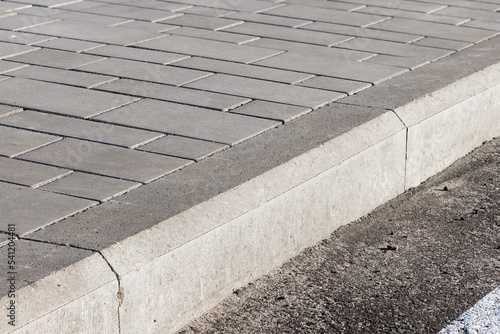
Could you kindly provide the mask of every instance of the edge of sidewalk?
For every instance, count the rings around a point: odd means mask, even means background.
[[[17,327],[10,326],[6,320],[0,323],[1,333],[167,333],[174,332],[215,305],[235,289],[267,273],[304,249],[328,237],[335,229],[360,217],[440,171],[484,142],[500,135],[500,36],[488,40],[319,109],[118,198],[52,225],[16,241],[18,269],[16,292]],[[11,299],[7,291],[0,291],[2,310],[6,316]],[[8,270],[4,269],[0,275],[6,282]],[[1,251],[7,256],[7,244]]]

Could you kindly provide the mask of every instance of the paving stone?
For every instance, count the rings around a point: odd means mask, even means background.
[[[127,21],[127,22],[119,25],[119,28],[120,27],[142,31],[146,31],[158,33],[171,30],[172,29],[179,27],[177,26],[150,22],[142,21]]]
[[[126,45],[143,41],[163,35],[154,33],[125,28],[119,26],[113,27],[86,22],[72,21],[59,21],[25,29],[23,31],[32,32],[38,34],[42,34],[59,37],[64,37],[72,39],[76,39],[93,42],[105,43],[117,45]]]
[[[228,145],[178,136],[168,135],[167,136],[147,144],[138,148],[140,150],[161,154],[169,155],[198,161],[208,156],[216,153],[228,147]]]
[[[184,36],[168,36],[165,37],[139,43],[135,45],[137,47],[160,50],[195,56],[226,60],[245,63],[249,63],[281,53],[283,51],[279,51],[242,45],[238,45],[227,43],[196,38]]]
[[[267,1],[255,0],[235,1],[219,0],[176,0],[177,4],[178,3],[193,5],[204,7],[223,9],[230,10],[252,12],[257,12],[262,11],[282,5],[276,4],[272,2]]]
[[[175,63],[174,66],[178,66],[209,71],[246,77],[266,80],[292,84],[307,79],[313,75],[296,72],[284,70],[261,67],[253,65],[243,64],[204,58],[192,57],[191,58]]]
[[[213,31],[205,29],[201,29],[189,27],[182,27],[177,29],[169,30],[169,34],[176,35],[187,36],[205,39],[219,41],[239,44],[248,42],[254,40],[258,39],[259,37],[237,34],[221,31]]]
[[[0,2],[0,12],[5,12],[3,13],[15,11],[21,9],[31,7],[31,5],[27,4],[18,3],[5,1],[1,1],[3,2]]]
[[[339,93],[313,89],[305,87],[292,86],[279,83],[272,82],[221,74],[214,74],[216,75],[202,79],[187,85],[187,86],[204,90],[248,97],[272,102],[276,102],[312,108],[318,108],[342,97],[344,95]]]
[[[173,85],[180,85],[211,75],[211,73],[188,69],[184,69],[176,67],[159,65],[136,61],[113,58],[108,58],[108,59],[91,64],[78,67],[78,70],[121,77]]]
[[[15,159],[0,157],[0,181],[8,182],[35,188],[53,180],[60,178],[72,172],[71,170],[64,169]]]
[[[393,1],[377,0],[368,0],[370,1],[362,0],[349,0],[349,2],[358,4],[362,5],[379,6],[377,7],[393,8],[402,10],[418,12],[427,13],[437,10],[444,7],[443,5],[426,2],[400,0],[392,2]]]
[[[418,45],[436,48],[438,48],[457,51],[473,45],[473,44],[467,42],[463,42],[443,39],[430,37],[425,38],[413,43],[413,44]]]
[[[2,193],[2,201],[0,201],[0,212],[2,212],[2,222],[16,223],[16,233],[23,235],[29,234],[29,233],[84,210],[98,203],[97,202],[48,192],[19,186],[2,182],[0,182],[0,193]]]
[[[400,56],[382,55],[378,55],[363,61],[363,62],[367,63],[384,65],[403,68],[408,69],[414,69],[427,64],[431,61],[427,58],[412,58]],[[450,50],[447,50],[447,55],[454,52]],[[435,58],[431,60],[435,60],[439,58]]]
[[[105,46],[94,48],[84,53],[90,54],[109,57],[141,61],[165,65],[170,63],[189,58],[189,56],[176,54],[167,52],[141,49],[129,47],[110,45],[105,45]],[[129,63],[132,64],[136,63]]]
[[[500,31],[500,22],[483,21],[479,20],[472,20],[464,24],[464,26],[476,28],[485,29],[496,31]]]
[[[159,84],[123,79],[121,79],[110,83],[99,86],[96,89],[112,92],[127,94],[132,96],[147,97],[167,101],[220,110],[225,111],[236,107],[250,101],[251,99],[209,92],[205,92],[197,90],[180,87],[167,86]]]
[[[26,110],[0,119],[1,124],[63,136],[94,141],[104,143],[121,146],[128,148],[132,148],[159,138],[163,136],[163,134],[158,133],[97,122],[90,120],[84,120],[71,117],[67,117]]]
[[[47,41],[55,38],[50,36],[39,35],[28,33],[16,32],[10,31],[0,30],[0,41],[21,44],[26,45],[30,45],[39,42]]]
[[[500,2],[496,1],[495,5],[495,0],[488,0],[488,2],[483,2],[464,0],[432,0],[433,3],[445,5],[461,7],[468,8],[479,9],[493,11],[498,10],[500,7]]]
[[[188,8],[177,10],[177,12],[181,12],[187,14],[191,14],[204,16],[217,17],[227,16],[228,15],[236,12],[232,10],[225,10],[217,8],[201,7],[197,6],[193,6]]]
[[[188,14],[184,14],[173,18],[162,21],[161,23],[165,23],[173,25],[192,27],[199,28],[207,29],[216,30],[236,25],[243,23],[243,21],[223,18],[195,15]]]
[[[293,119],[303,115],[311,111],[311,108],[301,107],[264,101],[258,101],[256,100],[239,107],[230,111],[233,113],[259,117],[271,119],[279,120],[283,122],[287,122]]]
[[[10,71],[24,67],[28,66],[30,65],[25,64],[10,62],[2,60],[0,60],[0,73],[6,73]]]
[[[260,23],[295,28],[305,24],[312,21],[284,17],[267,15],[263,14],[256,13],[242,12],[235,12],[235,13],[227,15],[227,18],[237,19],[242,21]]]
[[[0,96],[0,103],[17,106],[25,108],[52,112],[61,114],[87,118],[134,101],[139,100],[137,98],[104,92],[87,90],[80,88],[63,85],[20,78],[13,78],[0,82],[0,90],[2,93]],[[31,94],[25,94],[26,90]]]
[[[68,51],[76,52],[78,53],[103,45],[103,44],[84,41],[64,38],[55,38],[50,40],[36,43],[33,45],[40,46],[46,48]]]
[[[96,175],[86,173],[76,172],[42,186],[38,189],[62,194],[86,198],[103,202],[136,188],[142,184],[140,183],[118,179]]]
[[[192,162],[188,160],[165,156],[108,145],[92,142],[68,138],[30,152],[20,156],[21,159],[53,165],[90,173],[120,178],[128,180],[146,183],[172,172]]]
[[[269,10],[264,13],[268,14],[275,15],[308,20],[342,24],[354,26],[362,27],[386,20],[389,16],[385,16],[343,11],[339,10],[315,7],[311,7],[300,5],[291,4],[288,5]]]
[[[10,115],[14,113],[19,112],[23,110],[22,108],[16,107],[0,104],[0,118],[3,117]],[[2,80],[1,78],[0,80]]]
[[[145,129],[194,138],[212,141],[225,144],[233,145],[256,135],[280,124],[279,122],[243,116],[183,105],[160,101],[144,99],[133,104],[111,111],[95,118],[108,122],[133,126]]]
[[[350,95],[367,88],[371,86],[371,84],[364,82],[354,81],[342,79],[328,77],[318,76],[311,78],[296,85],[300,86],[329,90],[340,92]]]
[[[265,24],[247,22],[236,26],[224,29],[224,31],[261,37],[273,38],[274,39],[285,40],[310,44],[315,44],[327,46],[331,46],[350,39],[353,37],[331,33],[315,32],[285,27],[277,26],[273,26]]]
[[[373,14],[388,15],[392,17],[397,17],[425,21],[448,24],[457,25],[461,24],[467,21],[468,19],[459,18],[450,16],[446,16],[422,13],[402,10],[396,9],[392,9],[376,7],[369,6],[358,10],[356,12]]]
[[[488,11],[469,8],[463,8],[451,6],[447,7],[435,12],[436,15],[442,15],[453,16],[463,18],[482,20],[485,21],[500,22],[500,12],[494,12]]]
[[[28,53],[11,57],[7,60],[11,61],[23,63],[53,67],[65,69],[69,69],[99,61],[105,59],[104,57],[99,57],[91,55],[86,55],[78,53],[57,50],[49,49],[39,49]]]
[[[60,11],[64,13],[60,13],[52,16],[56,19],[68,20],[86,22],[111,26],[126,22],[130,20],[129,18],[122,18],[118,17],[106,16],[96,14],[80,12],[66,11]]]
[[[129,6],[143,8],[160,10],[167,11],[179,11],[191,7],[190,5],[186,5],[167,2],[151,0],[135,0],[133,1],[128,1],[120,2],[120,5],[125,6]]]
[[[56,83],[71,85],[84,88],[88,88],[115,80],[118,78],[95,74],[72,71],[53,68],[42,67],[40,66],[30,65],[30,66],[9,72],[8,74],[12,76]]]
[[[61,20],[57,18],[44,17],[18,14],[13,16],[5,17],[0,19],[0,29],[15,30],[32,27]]]
[[[31,52],[37,50],[38,48],[23,45],[4,42],[0,42],[0,59]]]
[[[460,26],[453,26],[444,24],[429,22],[398,18],[393,18],[387,21],[378,23],[370,27],[377,29],[407,33],[420,34],[427,36],[453,40],[476,43],[495,35],[497,33],[485,30]]]
[[[352,61],[338,58],[334,59],[309,55],[307,63],[303,61],[306,54],[297,52],[289,52],[287,53],[257,62],[256,64],[270,67],[286,69],[292,69],[312,74],[328,76],[344,79],[367,82],[375,84],[391,78],[405,72],[404,69],[389,66]]]
[[[300,0],[287,0],[286,3],[293,4],[298,4],[316,7],[334,9],[346,11],[351,11],[361,7],[365,7],[365,4],[360,5],[358,4],[349,3],[345,2],[339,2],[319,0],[306,0],[308,1]]]
[[[18,1],[26,4],[30,4],[36,6],[51,8],[55,8],[76,2],[81,0],[16,0]]]
[[[1,126],[0,129],[0,150],[0,155],[12,158],[13,157],[60,140],[61,138],[56,136],[38,133],[30,131],[3,126]],[[14,112],[16,110],[10,110],[10,112]],[[0,120],[4,121],[4,116]]]
[[[140,20],[154,22],[166,19],[180,15],[179,13],[174,13],[169,11],[135,7],[112,4],[101,4],[97,6],[86,6],[85,4],[91,1],[84,1],[71,5],[65,6],[65,10],[75,11],[79,11],[87,13],[95,14],[113,17],[117,17],[129,19]],[[79,7],[79,5],[84,5],[84,7]]]

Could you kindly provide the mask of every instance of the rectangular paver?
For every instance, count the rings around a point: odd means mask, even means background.
[[[280,124],[279,122],[232,114],[178,104],[160,101],[144,99],[128,106],[122,107],[99,116],[96,119],[112,123],[134,126],[145,129],[179,135],[233,145],[256,135]]]
[[[10,71],[21,68],[29,66],[30,65],[25,64],[17,63],[1,60],[0,61],[0,74],[4,73],[8,73]]]
[[[496,12],[469,8],[463,8],[451,6],[447,7],[435,12],[437,16],[441,15],[450,16],[469,19],[474,19],[488,21],[496,22],[500,22],[500,12]]]
[[[6,58],[18,55],[31,52],[36,50],[39,48],[18,44],[4,42],[0,42],[0,59],[5,58]]]
[[[180,26],[187,27],[201,28],[205,29],[216,30],[236,25],[243,23],[243,21],[239,20],[223,18],[195,15],[187,14],[161,21],[163,23]]]
[[[78,119],[73,117],[68,117],[26,110],[6,117],[0,118],[0,124],[12,126],[25,129],[38,131],[62,136],[88,140],[121,146],[129,148],[133,148],[137,146],[159,138],[163,136],[162,134],[147,131],[87,120]]]
[[[2,1],[1,3],[0,1],[0,13],[4,13],[11,12],[24,8],[27,8],[32,6],[29,4],[18,3],[6,1]]]
[[[166,32],[168,33],[169,30],[176,28],[178,28],[178,26],[171,25],[167,24],[156,23],[144,21],[129,21],[119,25],[117,26],[120,27],[142,31],[147,31],[155,33]]]
[[[430,37],[426,37],[426,38],[420,40],[413,43],[415,45],[425,46],[434,48],[438,48],[457,51],[473,45],[472,43],[466,42],[456,41],[437,38]]]
[[[4,126],[0,126],[0,155],[13,158],[18,155],[48,144],[55,142],[61,139],[61,137],[45,134]],[[17,109],[11,110],[9,111],[14,113]],[[5,120],[3,116],[0,120],[1,121]],[[6,112],[9,112],[8,108]]]
[[[249,35],[235,34],[219,30],[220,31],[213,31],[209,30],[190,27],[181,27],[181,28],[169,30],[168,32],[173,35],[187,36],[205,39],[226,42],[240,44],[248,42],[253,40],[258,39],[258,37]]]
[[[4,30],[0,30],[0,41],[20,44],[27,45],[31,45],[35,43],[46,41],[53,39],[55,37],[29,33],[17,32],[10,31]]]
[[[0,21],[0,28],[3,29],[15,31],[16,30],[42,25],[47,23],[59,21],[60,19],[56,18],[26,15],[22,15],[20,14],[2,18]]]
[[[137,100],[137,98],[104,92],[92,91],[80,88],[63,85],[20,78],[14,78],[6,80],[0,81],[0,103],[8,104],[25,108],[33,109],[86,118]],[[25,94],[27,90],[31,94]]]
[[[451,16],[438,15],[421,13],[412,11],[401,10],[397,9],[392,9],[377,7],[370,6],[357,10],[357,12],[385,15],[389,15],[392,17],[396,17],[403,18],[440,23],[454,25],[458,25],[468,21],[469,19],[460,18]]]
[[[240,20],[247,22],[252,22],[273,25],[295,28],[310,22],[312,22],[308,20],[304,20],[285,17],[268,15],[256,13],[242,12],[237,12],[227,15],[227,18],[230,18]]]
[[[380,7],[391,8],[416,12],[429,13],[445,7],[441,4],[430,3],[426,2],[400,0],[396,1],[374,0],[349,0],[349,2],[358,4],[363,5],[367,5]]]
[[[71,173],[71,170],[64,169],[20,160],[0,157],[0,181],[18,184],[34,188]]]
[[[226,16],[229,14],[236,13],[236,11],[232,10],[225,10],[218,8],[205,7],[196,6],[192,6],[179,10],[175,12],[180,12],[188,14],[192,14],[204,16],[217,17],[221,17]]]
[[[316,76],[312,78],[297,84],[299,86],[329,90],[340,92],[350,95],[367,88],[371,86],[369,83],[342,79],[320,76]]]
[[[54,38],[50,40],[37,43],[33,45],[38,46],[45,48],[77,52],[77,53],[91,49],[102,45],[104,44],[78,40],[63,38]]]
[[[199,6],[206,7],[223,9],[240,11],[257,12],[262,11],[282,5],[268,1],[256,0],[235,1],[219,0],[176,0],[176,2],[186,4]]]
[[[22,108],[16,107],[0,104],[0,117],[4,117],[23,110]],[[0,81],[9,78],[7,77],[0,77]]]
[[[253,101],[230,111],[233,113],[264,118],[279,120],[283,122],[287,122],[295,118],[303,115],[307,113],[312,110],[311,108],[282,104],[264,101]]]
[[[189,58],[189,56],[177,54],[166,52],[141,49],[130,47],[111,45],[105,45],[105,46],[94,48],[85,52],[85,53],[90,54],[108,57],[118,58],[131,60],[135,60],[159,64],[165,65],[173,62]]]
[[[8,58],[9,61],[13,61],[23,63],[53,67],[65,69],[69,69],[73,68],[105,59],[106,58],[91,55],[87,55],[71,52],[49,49],[40,49],[28,53]]]

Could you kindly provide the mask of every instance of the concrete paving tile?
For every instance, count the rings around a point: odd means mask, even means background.
[[[0,90],[2,93],[0,96],[0,103],[17,106],[25,108],[51,112],[85,118],[87,118],[134,101],[139,100],[137,98],[104,92],[87,90],[80,88],[63,85],[20,78],[13,78],[0,82]],[[24,94],[27,90],[31,94]]]
[[[478,2],[479,1],[461,0],[432,0],[433,3],[452,6],[462,7],[466,8],[479,9],[493,11],[500,9],[500,2],[493,0],[484,1]]]
[[[133,1],[128,1],[120,2],[120,5],[125,6],[129,6],[143,8],[160,10],[167,11],[179,11],[191,7],[190,5],[186,5],[169,2],[150,0],[135,0]]]
[[[350,95],[367,88],[371,86],[369,83],[349,80],[328,77],[320,76],[316,76],[312,78],[297,84],[297,86],[301,86],[320,89],[329,90],[340,92]]]
[[[243,21],[223,18],[195,15],[186,14],[179,16],[162,21],[160,22],[173,25],[190,27],[206,29],[215,30],[225,28],[243,23]]]
[[[97,122],[90,120],[84,120],[71,117],[67,117],[26,110],[0,119],[0,124],[57,135],[88,140],[130,148],[132,148],[159,138],[163,136],[163,134],[158,133]]]
[[[268,15],[256,13],[242,12],[236,12],[228,15],[225,17],[249,22],[261,23],[265,24],[282,26],[295,28],[312,21],[296,19],[285,17]]]
[[[49,49],[39,49],[28,53],[7,58],[9,61],[37,65],[60,68],[65,69],[69,69],[99,61],[105,59],[104,57],[99,57],[91,55],[86,55],[78,53]]]
[[[39,189],[61,194],[75,196],[103,202],[140,186],[140,183],[118,179],[96,175],[86,173],[76,172],[42,186]]]
[[[378,55],[363,61],[363,62],[367,63],[384,65],[403,68],[408,69],[414,69],[429,63],[431,60],[435,60],[438,58],[429,60],[425,58],[412,58],[399,56],[383,55]],[[454,52],[450,50],[447,50],[449,55]]]
[[[23,45],[4,42],[0,42],[0,59],[5,58],[6,58],[18,55],[31,52],[36,50],[39,49],[34,47]]]
[[[344,11],[331,9],[291,4],[288,5],[269,10],[264,13],[268,14],[308,20],[342,24],[361,27],[373,24],[388,19],[388,16],[384,16]]]
[[[35,189],[28,188],[6,183],[0,182],[0,193],[2,193],[2,201],[0,201],[0,212],[2,212],[2,222],[14,222],[16,225],[16,232],[20,235],[24,235],[44,227],[48,225],[84,210],[98,203],[97,202],[73,197],[56,194]]]
[[[40,186],[46,183],[62,177],[71,173],[73,171],[50,166],[14,159],[0,157],[0,181],[2,181],[35,188]]]
[[[51,36],[40,35],[28,33],[0,30],[0,41],[20,44],[29,45],[36,43],[50,40],[55,38]]]
[[[103,4],[99,6],[94,6],[86,8],[76,8],[77,4],[74,5],[66,6],[65,5],[65,9],[73,11],[79,11],[87,13],[102,15],[107,16],[124,18],[128,19],[141,20],[145,21],[154,22],[166,19],[180,15],[179,13],[175,13],[168,11],[143,8],[126,6],[111,4]]]
[[[186,86],[204,90],[254,98],[256,99],[313,108],[318,108],[324,105],[340,98],[344,94],[313,89],[305,87],[292,86],[279,83],[240,77],[222,74],[215,74],[215,75],[196,81]]]
[[[124,18],[108,16],[104,16],[102,15],[89,13],[69,11],[60,11],[64,13],[61,13],[51,16],[56,19],[77,21],[86,22],[111,26],[126,22],[130,20],[129,18]]]
[[[113,77],[67,70],[31,65],[29,66],[9,72],[11,76],[50,82],[71,85],[84,88],[88,88],[118,79]]]
[[[408,11],[396,9],[392,9],[377,7],[368,6],[363,8],[356,11],[356,12],[374,14],[385,15],[389,15],[393,17],[405,18],[417,20],[456,25],[466,22],[468,19],[459,18],[450,16],[438,15],[421,13],[412,11]]]
[[[215,8],[220,9],[240,11],[251,12],[257,12],[262,11],[282,5],[276,4],[272,2],[259,0],[232,1],[222,0],[176,0],[177,4],[178,3],[193,5],[204,7]]]
[[[175,11],[177,12],[181,12],[187,14],[191,14],[204,16],[217,17],[221,17],[226,16],[233,13],[236,13],[236,11],[230,10],[225,10],[217,8],[203,7],[196,6],[193,6],[180,10]]]
[[[136,48],[112,45],[105,45],[105,46],[94,48],[85,52],[86,54],[90,54],[109,57],[141,61],[159,64],[163,65],[189,58],[189,56],[177,54],[166,52],[141,49]]]
[[[23,110],[22,108],[16,107],[0,104],[0,118],[3,117],[10,115],[14,113],[19,112]],[[4,79],[0,79],[0,81],[2,80]]]
[[[11,2],[7,1],[2,1],[0,4],[0,12],[4,12],[3,13],[15,11],[20,9],[25,8],[31,7],[31,5],[27,4]]]
[[[13,30],[11,31],[27,28],[36,26],[52,22],[55,22],[61,20],[57,18],[44,17],[27,15],[18,14],[13,16],[5,17],[0,19],[0,29]]]
[[[243,45],[239,45],[184,36],[169,36],[161,38],[134,44],[138,47],[173,52],[188,55],[204,57],[244,63],[249,63],[281,53],[283,51],[279,51]]]
[[[19,156],[20,159],[36,162],[39,162],[94,174],[120,178],[122,179],[146,183],[172,172],[192,162],[188,160],[165,156],[97,143],[69,138],[66,138],[60,141]]]
[[[452,16],[462,18],[482,20],[485,21],[500,22],[500,12],[496,12],[481,10],[470,8],[463,8],[451,6],[447,7],[433,13],[437,15],[441,15]]]
[[[114,58],[108,58],[108,59],[91,64],[78,67],[79,71],[91,72],[96,73],[120,77],[173,85],[180,85],[211,75],[211,73],[188,69],[184,69],[176,67],[159,65],[136,61]]]
[[[289,105],[256,100],[239,107],[230,111],[232,113],[271,119],[279,120],[283,122],[287,122],[295,118],[303,115],[311,111],[311,108],[304,107],[300,107]]]
[[[427,13],[437,10],[444,7],[444,6],[440,4],[430,3],[433,1],[427,2],[413,1],[399,0],[396,2],[390,2],[383,0],[371,0],[367,2],[366,0],[349,0],[349,2],[358,4],[363,5],[367,5],[388,8],[393,8],[402,10],[418,12]]]
[[[309,78],[312,75],[302,73],[284,70],[261,67],[249,64],[243,64],[223,61],[197,57],[190,57],[192,58],[175,63],[174,66],[178,66],[209,71],[246,77],[266,80],[292,84]]]
[[[245,98],[209,92],[205,92],[197,90],[180,87],[176,87],[146,82],[137,81],[126,79],[121,79],[110,83],[99,86],[95,89],[106,91],[126,94],[134,96],[145,97],[166,101],[202,107],[224,111],[234,108],[250,101],[250,98]]]
[[[10,62],[2,60],[0,60],[0,73],[6,73],[10,71],[24,67],[28,66],[30,65],[25,64]]]
[[[430,47],[434,48],[438,48],[457,51],[473,45],[472,43],[457,41],[443,39],[430,37],[425,38],[413,43],[412,44]],[[500,31],[500,27],[499,25],[499,29]]]
[[[372,64],[347,60],[338,58],[334,60],[326,57],[317,57],[313,55],[308,55],[308,61],[304,63],[304,54],[296,52],[288,52],[288,53],[276,56],[258,62],[255,64],[277,68],[298,70],[304,72],[319,75],[329,76],[338,78],[371,83],[375,84],[388,79],[405,72],[404,69],[383,65]]]
[[[308,1],[300,0],[287,0],[286,3],[303,5],[315,7],[334,9],[346,11],[351,11],[364,6],[365,4],[360,5],[355,3],[340,2],[317,0],[306,0]]]
[[[205,39],[226,42],[240,44],[248,42],[260,38],[254,36],[235,34],[223,31],[213,31],[205,29],[201,29],[189,27],[181,27],[177,29],[173,29],[168,31],[170,34],[175,35],[187,36]]]
[[[475,43],[493,36],[497,33],[494,32],[461,26],[453,26],[444,24],[407,19],[397,18],[393,18],[387,21],[375,24],[370,28],[392,31],[416,34],[421,34],[427,36],[453,40]]]
[[[23,2],[22,3],[30,4],[36,6],[51,8],[55,8],[76,2],[81,1],[79,0],[18,0]]]
[[[279,122],[232,114],[167,102],[144,99],[128,106],[122,107],[99,116],[96,119],[112,123],[134,126],[140,128],[211,141],[225,144],[234,145],[280,124]]]
[[[216,153],[230,146],[227,145],[213,142],[194,139],[190,138],[171,135],[167,135],[167,136],[147,144],[138,148],[138,150],[146,151],[161,154],[169,155],[198,161],[208,156]]]
[[[476,28],[491,30],[496,31],[500,31],[500,22],[483,21],[479,20],[472,20],[464,24],[464,26]]]
[[[268,25],[257,23],[247,22],[242,24],[228,28],[225,28],[224,31],[261,37],[305,43],[310,44],[314,44],[327,46],[331,46],[350,39],[353,37],[330,33],[314,32],[286,27]]]
[[[0,147],[0,155],[12,158],[18,155],[40,147],[57,141],[61,139],[61,137],[45,134],[37,133],[30,131],[3,126],[0,126],[0,143],[2,143]],[[10,110],[11,112],[16,110]],[[3,120],[2,116],[1,120]]]
[[[113,27],[86,22],[70,21],[59,21],[25,29],[23,31],[39,34],[43,34],[51,36],[62,37],[100,43],[107,43],[117,45],[126,45],[153,38],[158,37],[163,35],[154,33],[119,27]]]
[[[119,25],[119,28],[120,27],[142,31],[147,31],[151,32],[158,33],[170,30],[171,29],[177,28],[179,26],[176,26],[165,24],[156,23],[143,21],[127,21],[127,22]]]
[[[76,52],[78,53],[103,45],[103,44],[84,41],[64,38],[55,38],[50,40],[41,42],[34,43],[33,45],[38,46],[45,48],[61,50],[68,51]]]

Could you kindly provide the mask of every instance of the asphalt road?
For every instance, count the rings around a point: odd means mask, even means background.
[[[331,238],[309,249],[263,278],[237,291],[212,311],[184,328],[180,333],[436,333],[500,284],[500,137],[487,143],[422,185],[396,198],[360,220],[338,229]]]

